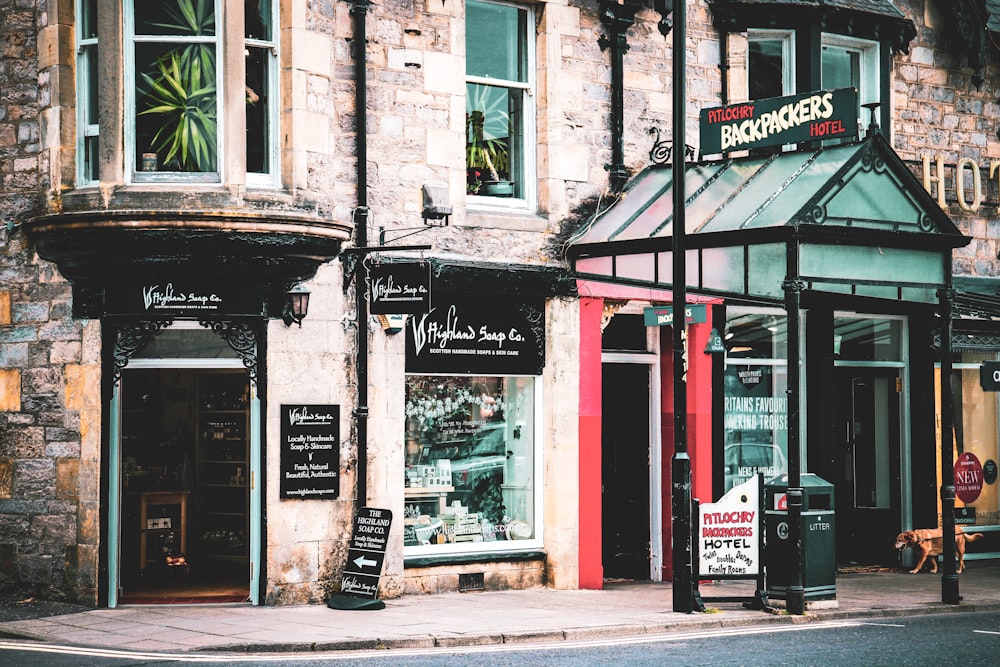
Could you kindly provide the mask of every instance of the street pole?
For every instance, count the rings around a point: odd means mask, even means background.
[[[952,376],[952,309],[953,289],[942,289],[939,294],[941,314],[941,342],[940,383],[939,387],[941,411],[941,487],[940,491],[942,514],[942,555],[943,561],[942,584],[942,604],[960,604],[959,584],[955,561],[955,520],[954,511],[956,492],[954,484],[954,447],[953,432],[954,416],[952,402],[951,380]]]
[[[788,484],[786,491],[789,531],[788,538],[791,548],[789,568],[789,584],[786,590],[786,609],[789,614],[801,615],[805,613],[805,594],[803,568],[802,512],[804,501],[804,490],[801,483],[801,454],[800,435],[801,419],[800,408],[802,355],[800,342],[801,304],[801,293],[806,286],[800,277],[799,254],[799,242],[797,237],[788,242],[786,261],[787,277],[783,284],[787,317],[787,436]]]
[[[672,121],[673,241],[672,252],[673,268],[672,291],[673,332],[674,452],[671,465],[673,542],[672,549],[673,579],[672,586],[673,612],[693,613],[694,599],[692,561],[692,532],[691,509],[692,502],[691,465],[687,444],[687,401],[685,339],[686,329],[686,257],[685,230],[686,90],[686,0],[673,0],[673,27],[672,50],[673,90]]]

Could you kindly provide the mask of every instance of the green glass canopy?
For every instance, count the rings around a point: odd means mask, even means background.
[[[803,281],[806,290],[936,304],[937,290],[950,284],[952,249],[970,242],[936,204],[880,134],[861,141],[810,150],[697,163],[686,166],[685,234],[687,289],[698,293],[764,303],[782,303],[786,279]],[[673,213],[672,168],[651,165],[629,182],[620,200],[570,239],[567,252],[576,277],[668,289],[672,278]]]

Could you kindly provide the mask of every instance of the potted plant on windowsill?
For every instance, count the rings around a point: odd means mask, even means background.
[[[467,143],[466,148],[467,194],[508,197],[514,195],[514,184],[509,178],[510,168],[510,137],[502,134],[510,134],[509,115],[499,106],[506,96],[495,95],[496,91],[484,86],[476,85],[471,87],[466,121]]]
[[[172,171],[203,172],[217,170],[217,101],[215,53],[213,47],[205,44],[186,44],[177,46],[160,55],[153,64],[153,73],[142,72],[141,76],[146,85],[139,92],[147,107],[138,116],[148,116],[160,125],[150,141],[150,149],[158,154],[160,167]],[[156,24],[187,35],[212,34],[215,25],[214,6],[211,0],[176,0],[176,7],[168,7],[167,11],[176,24]]]

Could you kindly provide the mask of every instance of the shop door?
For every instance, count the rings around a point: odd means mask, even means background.
[[[837,379],[836,433],[834,441],[836,452],[831,482],[835,485],[837,560],[839,565],[871,565],[892,566],[898,564],[893,541],[901,526],[900,473],[900,424],[899,375],[897,369],[840,368]]]
[[[638,364],[605,363],[602,367],[602,465],[603,495],[602,499],[603,563],[605,578],[616,578],[645,580],[650,578],[650,431],[649,426],[650,366]]]

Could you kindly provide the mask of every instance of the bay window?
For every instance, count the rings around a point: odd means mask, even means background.
[[[101,162],[115,162],[109,174],[123,170],[126,183],[245,183],[252,186],[278,186],[276,85],[278,80],[277,3],[272,0],[167,0],[155,3],[126,0],[118,13],[116,0],[77,0],[78,97],[77,102],[77,186],[95,185],[99,180]],[[124,118],[122,152],[115,145],[99,150],[99,109],[106,119]],[[120,98],[111,81],[97,86],[97,40],[106,46],[100,57],[109,58],[122,73]],[[120,115],[115,112],[119,98],[125,103]],[[244,53],[244,58],[227,58],[226,54]],[[243,32],[226,28],[243,24]]]
[[[514,203],[526,205],[533,195],[530,186],[532,175],[532,127],[533,109],[531,104],[533,83],[531,39],[534,23],[531,11],[527,8],[506,4],[469,0],[466,4],[466,146],[467,194],[481,198],[480,203],[497,203],[500,198],[511,198]]]
[[[535,498],[535,377],[516,376],[407,375],[406,396],[404,543],[408,555],[511,549],[537,537]]]

